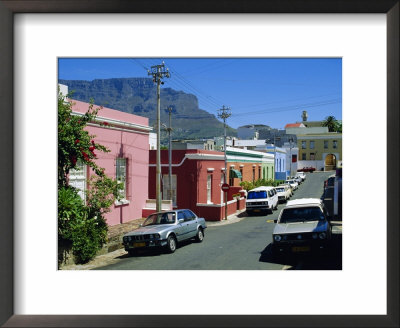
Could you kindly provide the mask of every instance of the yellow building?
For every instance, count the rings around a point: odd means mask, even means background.
[[[317,170],[326,170],[324,171],[334,170],[342,161],[342,134],[335,132],[327,132],[329,133],[311,134],[301,134],[297,135],[297,143],[299,150],[298,168],[300,169],[304,167],[313,167]]]

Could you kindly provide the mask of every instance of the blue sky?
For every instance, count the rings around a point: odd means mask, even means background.
[[[234,128],[248,124],[264,124],[276,128],[283,128],[285,124],[300,121],[303,109],[308,111],[308,121],[322,120],[327,116],[332,115],[341,120],[342,116],[342,63],[341,58],[158,58],[59,58],[59,79],[88,80],[127,77],[148,77],[146,68],[160,63],[164,60],[171,73],[171,78],[164,80],[164,88],[168,87],[196,95],[199,101],[199,107],[217,116],[217,110],[224,105],[231,108],[232,115],[227,121],[228,125]]]

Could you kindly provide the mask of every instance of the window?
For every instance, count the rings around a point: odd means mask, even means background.
[[[258,167],[258,178],[261,179],[261,167]]]
[[[243,180],[243,168],[240,168],[241,178],[240,178],[242,182]]]
[[[212,203],[212,175],[207,175],[207,202],[208,204]]]
[[[315,147],[315,142],[314,141],[310,141],[310,149],[314,149]]]
[[[306,160],[306,153],[302,153],[302,160]]]
[[[252,180],[254,183],[255,179],[255,169],[253,166],[253,172],[252,170],[253,176]]]
[[[333,148],[336,149],[337,147],[337,142],[335,139],[333,142]]]
[[[315,160],[315,154],[314,153],[310,153],[310,160]]]
[[[192,211],[188,210],[185,210],[183,211],[185,216],[185,221],[191,221],[196,219],[196,217],[194,213]]]
[[[301,145],[302,143],[302,149],[306,149],[306,141],[302,141]]]
[[[87,178],[86,174],[87,172],[87,167],[83,162],[79,160],[77,163],[75,168],[70,170],[69,175],[69,185],[76,188],[78,191],[79,196],[83,199],[84,203],[86,199],[86,194],[85,194]]]
[[[328,147],[328,142],[326,139],[324,142],[324,149],[327,149]]]
[[[232,186],[234,185],[234,180],[233,173],[231,170],[229,173],[229,185]]]
[[[250,191],[248,194],[247,199],[261,199],[266,198],[268,197],[267,192],[268,191]]]
[[[169,185],[169,176],[168,174],[164,174],[163,177],[163,188],[162,199],[165,200],[171,200],[170,190]],[[172,174],[171,176],[172,184],[171,193],[172,191],[172,202],[173,206],[177,206],[176,187],[176,182],[177,176]]]
[[[126,158],[117,158],[116,161],[116,179],[118,183],[122,183],[123,185],[120,190],[120,196],[124,199],[126,199]]]

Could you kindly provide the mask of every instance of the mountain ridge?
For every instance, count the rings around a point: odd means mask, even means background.
[[[111,78],[109,79],[95,79],[91,81],[81,80],[71,80],[59,79],[59,83],[68,86],[69,92],[72,92],[71,99],[87,102],[93,101],[96,105],[111,108],[117,110],[149,118],[149,125],[155,127],[157,102],[156,101],[156,87],[151,78]],[[161,122],[167,125],[169,121],[167,107],[172,106],[172,126],[173,130],[171,134],[173,139],[206,139],[216,137],[223,135],[223,123],[218,120],[214,115],[204,110],[199,108],[197,96],[167,87],[161,89]],[[227,135],[236,136],[236,130],[227,126]],[[167,134],[163,132],[161,138],[164,145],[166,142]]]

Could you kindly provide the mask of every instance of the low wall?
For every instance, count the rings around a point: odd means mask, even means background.
[[[194,211],[199,217],[203,217],[207,221],[221,221],[225,219],[225,204],[204,204],[198,203],[196,206],[196,210]],[[238,200],[232,200],[228,201],[227,212],[228,216],[236,213],[236,212],[245,208],[245,199],[246,198],[242,197]]]

